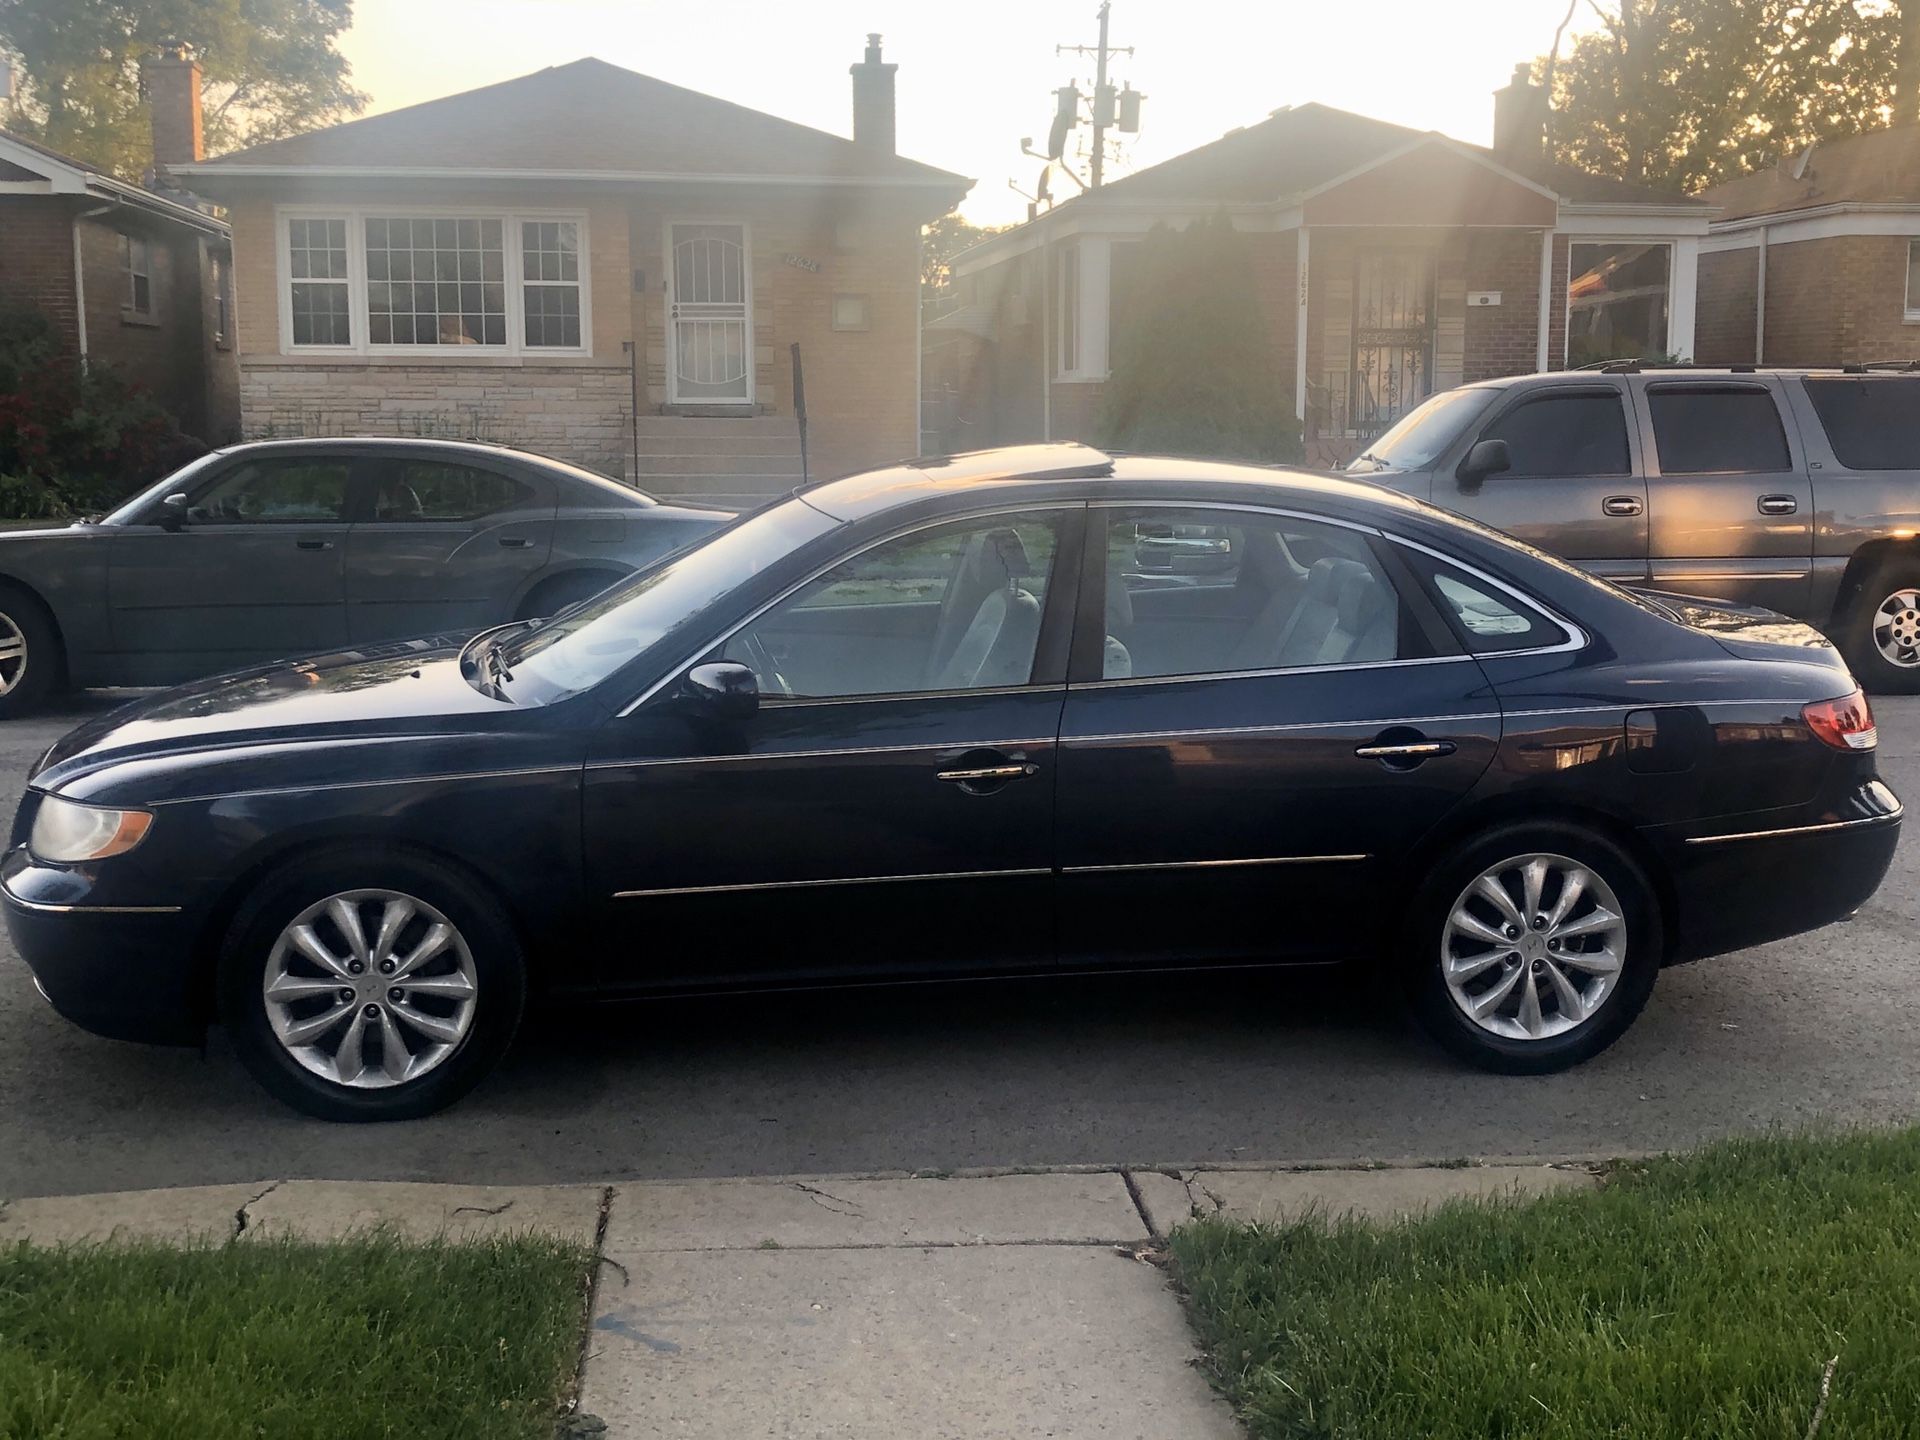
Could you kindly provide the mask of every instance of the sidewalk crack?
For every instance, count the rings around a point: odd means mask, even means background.
[[[515,1202],[512,1198],[495,1207],[486,1207],[474,1205],[456,1206],[452,1214],[475,1213],[488,1216],[498,1216],[513,1206]]]
[[[235,1211],[233,1238],[237,1239],[248,1230],[250,1223],[249,1209],[286,1182],[279,1180],[274,1180],[249,1199]]]
[[[792,1185],[812,1199],[814,1203],[833,1213],[853,1218],[866,1218],[863,1211],[852,1202],[800,1181],[792,1181]]]
[[[1226,1208],[1224,1199],[1201,1183],[1199,1169],[1182,1176],[1176,1172],[1173,1177],[1182,1183],[1189,1201],[1191,1213],[1198,1218],[1204,1215],[1200,1200],[1195,1195],[1196,1188],[1210,1205],[1213,1213],[1218,1214]]]

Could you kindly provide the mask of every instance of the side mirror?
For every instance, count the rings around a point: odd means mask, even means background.
[[[1456,477],[1464,484],[1476,485],[1490,475],[1510,470],[1512,462],[1507,441],[1500,439],[1483,439],[1475,443],[1457,468]]]
[[[161,509],[156,520],[164,529],[177,530],[185,525],[189,509],[189,496],[183,492],[176,492],[165,497],[161,504]]]
[[[759,708],[759,693],[756,675],[748,666],[735,662],[710,662],[694,666],[686,676],[683,692],[696,710],[714,718],[734,720],[748,718]]]

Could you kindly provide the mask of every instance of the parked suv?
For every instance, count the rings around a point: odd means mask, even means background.
[[[1349,472],[1466,514],[1622,583],[1756,604],[1815,623],[1837,642],[1869,689],[1920,692],[1920,374],[1911,370],[1791,370],[1656,368],[1625,364],[1600,370],[1538,374],[1471,385],[1432,396],[1350,463]]]

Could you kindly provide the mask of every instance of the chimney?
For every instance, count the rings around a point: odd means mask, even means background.
[[[853,94],[853,138],[855,143],[892,154],[895,150],[896,135],[895,114],[895,76],[898,64],[881,62],[881,35],[869,33],[863,61],[850,66]]]
[[[196,162],[204,158],[200,66],[190,46],[180,42],[162,42],[143,65],[143,77],[151,114],[153,160],[156,168]]]
[[[1522,63],[1515,66],[1513,77],[1509,84],[1494,92],[1495,109],[1493,150],[1498,158],[1536,159],[1545,152],[1546,138],[1547,99],[1541,87],[1533,83],[1529,64]]]

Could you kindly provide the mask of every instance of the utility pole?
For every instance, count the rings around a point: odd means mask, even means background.
[[[1115,121],[1115,93],[1108,81],[1109,57],[1114,54],[1134,55],[1133,47],[1109,47],[1109,24],[1111,0],[1102,0],[1098,13],[1098,42],[1096,47],[1056,45],[1056,54],[1094,55],[1096,60],[1096,80],[1092,103],[1092,136],[1089,189],[1098,189],[1103,182],[1106,131]]]

